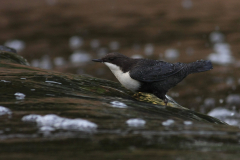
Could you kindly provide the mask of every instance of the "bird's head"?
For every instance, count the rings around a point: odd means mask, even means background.
[[[110,64],[108,63],[115,65],[120,66],[118,67],[122,67],[122,65],[124,65],[124,61],[125,62],[130,59],[130,58],[119,53],[113,52],[114,53],[110,53],[103,57],[104,58],[98,59],[94,59],[91,61],[97,62],[101,62],[106,64]]]

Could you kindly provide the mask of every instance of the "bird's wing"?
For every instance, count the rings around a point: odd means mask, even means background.
[[[135,67],[131,69],[130,73],[130,77],[136,80],[144,82],[153,82],[165,80],[167,78],[177,73],[183,69],[184,65],[181,63],[176,63],[174,64],[162,61],[152,60],[146,60],[144,61],[139,61]]]

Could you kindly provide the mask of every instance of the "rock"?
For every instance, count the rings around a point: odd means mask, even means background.
[[[0,45],[0,51],[5,51],[15,53],[16,53],[18,52],[14,49],[6,46]]]
[[[21,56],[13,52],[9,52],[5,50],[4,51],[0,50],[0,63],[4,63],[9,62],[18,64],[27,65],[29,66],[29,64],[26,59],[25,59]]]
[[[23,159],[27,157],[40,156],[45,159],[50,157],[53,153],[58,152],[57,158],[66,157],[69,153],[85,159],[89,154],[94,157],[101,155],[102,159],[107,159],[110,153],[110,159],[114,159],[123,153],[128,157],[132,154],[139,154],[147,156],[152,152],[158,153],[160,157],[164,155],[166,150],[176,153],[180,148],[179,154],[183,151],[189,154],[196,153],[196,158],[199,154],[199,149],[206,148],[212,151],[231,152],[240,151],[239,142],[239,127],[230,126],[223,122],[213,117],[207,115],[192,111],[178,104],[168,96],[169,102],[167,107],[161,100],[150,94],[140,93],[135,94],[121,86],[119,83],[87,76],[61,73],[42,69],[24,65],[22,57],[14,56],[9,52],[1,52],[0,56],[5,56],[0,61],[0,103],[11,112],[10,117],[2,114],[1,119],[0,137],[1,141],[1,156],[8,157],[10,152],[13,156],[18,156]],[[13,95],[20,92],[25,98],[18,99]],[[229,121],[233,125],[236,121]],[[65,149],[67,149],[68,154],[66,154]],[[132,159],[140,159],[136,157]]]

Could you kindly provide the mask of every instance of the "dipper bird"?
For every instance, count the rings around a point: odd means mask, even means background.
[[[91,61],[97,62],[101,62],[108,66],[112,72],[116,77],[121,84],[126,88],[131,90],[135,92],[145,92],[153,94],[159,98],[164,100],[165,104],[167,105],[168,100],[165,96],[169,89],[173,87],[183,80],[187,75],[200,72],[207,71],[213,68],[211,61],[207,60],[202,60],[190,63],[169,63],[164,61],[147,59],[136,59],[130,58],[119,53],[110,53],[100,59],[94,59]]]

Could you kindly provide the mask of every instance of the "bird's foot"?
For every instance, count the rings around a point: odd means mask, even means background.
[[[164,100],[165,106],[167,106],[168,100],[165,96]]]

